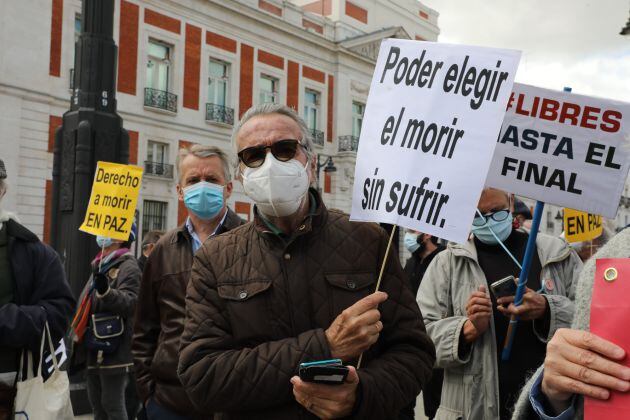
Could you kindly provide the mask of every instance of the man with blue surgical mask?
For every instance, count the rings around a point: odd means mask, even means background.
[[[576,253],[563,240],[543,234],[537,235],[536,248],[522,305],[517,307],[513,305],[515,287],[507,287],[508,294],[493,291],[490,285],[509,276],[518,277],[528,240],[528,233],[514,228],[512,216],[512,197],[503,191],[488,188],[482,192],[471,229],[473,234],[465,244],[451,244],[433,260],[426,272],[417,296],[427,329],[436,346],[437,366],[445,369],[441,403],[437,417],[444,413],[469,419],[508,419],[523,382],[544,360],[547,342],[557,329],[570,326],[574,309],[574,285],[582,265]],[[511,315],[518,315],[520,319],[510,359],[504,362],[500,359]]]
[[[148,419],[190,419],[212,417],[209,413],[196,410],[180,384],[177,375],[177,367],[180,337],[183,331],[185,311],[185,296],[194,254],[208,238],[226,232],[244,223],[226,204],[232,190],[229,160],[223,151],[213,146],[195,145],[180,150],[177,163],[179,176],[177,187],[178,200],[186,207],[188,216],[183,224],[165,234],[156,244],[145,265],[137,307],[132,348],[139,396],[144,403]]]

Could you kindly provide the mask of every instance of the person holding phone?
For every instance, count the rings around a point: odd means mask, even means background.
[[[414,400],[429,379],[434,362],[434,348],[425,331],[420,311],[409,288],[396,252],[390,252],[379,292],[374,292],[388,241],[388,234],[378,224],[350,222],[347,214],[327,209],[317,189],[309,188],[316,180],[316,154],[309,129],[295,110],[281,104],[262,104],[248,110],[235,128],[233,141],[238,157],[238,171],[245,193],[255,202],[254,221],[206,241],[195,256],[186,295],[186,320],[181,342],[178,372],[181,382],[193,404],[201,411],[220,413],[220,419],[301,419],[330,418],[385,419],[396,418],[402,409]],[[314,375],[312,380],[346,378],[341,384],[308,382],[309,375],[299,376],[300,364],[327,361],[331,365]],[[332,362],[338,358],[347,370]],[[355,368],[363,353],[360,370]]]
[[[437,366],[445,369],[441,403],[436,416],[440,418],[447,413],[473,419],[507,419],[526,378],[544,360],[546,343],[557,329],[570,325],[573,314],[573,287],[582,265],[578,256],[563,240],[539,233],[523,303],[517,307],[513,304],[514,282],[520,272],[518,263],[522,262],[529,235],[513,226],[511,197],[503,191],[488,188],[482,192],[472,227],[472,236],[464,245],[450,244],[446,250],[436,256],[428,268],[416,297],[428,331],[436,346]],[[511,315],[519,315],[520,321],[510,359],[504,363],[501,359],[501,353]],[[492,283],[497,294],[490,291]]]

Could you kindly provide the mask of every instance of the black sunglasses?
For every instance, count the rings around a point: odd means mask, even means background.
[[[238,154],[239,160],[248,167],[253,168],[258,168],[264,163],[268,149],[270,150],[274,157],[280,161],[285,162],[294,158],[297,152],[298,147],[300,144],[298,140],[292,139],[283,139],[269,146],[255,146],[243,149]]]
[[[489,218],[497,222],[500,222],[508,218],[511,212],[507,209],[503,209],[505,210],[501,210],[483,215],[477,214],[473,220],[473,225],[479,227],[484,226],[488,221]]]

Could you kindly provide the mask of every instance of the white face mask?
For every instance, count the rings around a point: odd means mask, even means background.
[[[285,162],[278,161],[271,153],[267,153],[264,163],[258,168],[246,168],[242,175],[243,186],[246,194],[254,201],[261,212],[268,216],[282,217],[294,214],[299,208],[308,191],[309,185],[309,180],[306,167],[295,159]]]

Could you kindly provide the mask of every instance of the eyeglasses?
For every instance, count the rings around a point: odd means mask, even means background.
[[[268,148],[275,158],[282,162],[288,161],[294,158],[297,152],[298,147],[300,144],[298,140],[292,139],[285,139],[275,142],[274,144],[267,146],[255,146],[243,149],[238,154],[239,160],[248,167],[253,168],[259,167],[264,163]]]
[[[509,209],[505,209],[484,215],[477,214],[473,220],[473,225],[478,227],[483,226],[487,223],[488,219],[491,219],[497,222],[503,221],[507,219],[510,213]]]

